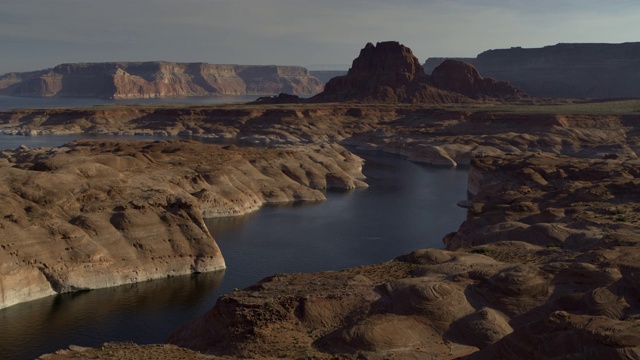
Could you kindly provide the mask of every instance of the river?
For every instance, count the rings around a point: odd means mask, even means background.
[[[291,204],[280,206],[269,206],[246,216],[208,220],[207,224],[220,246],[228,267],[225,272],[178,277],[112,288],[56,296],[21,304],[0,310],[0,359],[27,359],[73,345],[96,346],[109,341],[131,341],[144,344],[163,342],[171,332],[184,323],[201,315],[213,306],[219,296],[236,288],[244,288],[273,273],[329,270],[387,261],[412,250],[427,247],[442,247],[441,239],[448,232],[455,231],[466,216],[466,211],[455,204],[466,197],[466,170],[429,167],[413,163],[394,156],[371,152],[358,153],[366,159],[364,170],[370,188],[346,192],[329,192],[325,202]],[[24,143],[28,146],[56,146],[83,136],[62,136],[15,137],[0,134],[0,149],[14,148]]]

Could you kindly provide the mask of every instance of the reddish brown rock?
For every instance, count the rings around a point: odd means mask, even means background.
[[[441,91],[427,85],[427,78],[421,65],[409,48],[394,41],[376,43],[376,46],[369,42],[360,52],[346,75],[333,78],[325,86],[325,90],[320,94],[314,97],[311,101],[345,101],[354,100],[370,102],[437,103],[461,101],[465,97]]]
[[[267,66],[221,65],[202,63],[146,62],[119,62],[117,63],[82,63],[62,64],[50,69],[33,72],[7,74],[0,77],[0,94],[16,96],[65,96],[125,99],[130,98],[158,98],[215,95],[276,94],[282,92],[304,95],[316,94],[322,90],[323,84],[309,73],[306,68],[295,66]]]
[[[206,227],[203,218],[244,214],[257,209],[265,203],[326,199],[323,190],[330,188],[349,189],[365,186],[361,172],[362,160],[338,145],[324,145],[266,150],[206,145],[195,142],[152,142],[78,141],[58,148],[20,149],[0,153],[0,252],[0,308],[58,293],[114,286],[170,276],[223,269],[225,264],[217,245]]]
[[[433,70],[431,76],[431,80],[436,87],[450,91],[463,94],[471,98],[491,98],[514,99],[525,97],[525,93],[518,89],[503,81],[496,81],[491,78],[483,78],[475,67],[469,63],[455,60],[446,60]]]

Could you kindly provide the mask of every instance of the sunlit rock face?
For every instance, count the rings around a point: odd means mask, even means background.
[[[0,199],[3,205],[0,211],[0,308],[58,293],[107,287],[177,275],[220,270],[225,267],[224,259],[204,222],[203,217],[233,216],[253,211],[266,203],[325,199],[324,189],[350,189],[366,186],[361,172],[362,160],[338,145],[323,145],[272,150],[265,150],[207,145],[195,142],[148,142],[78,141],[59,148],[20,149],[2,152],[0,156]]]
[[[220,95],[277,94],[283,92],[301,95],[311,95],[322,91],[323,85],[321,81],[310,75],[306,68],[295,66],[224,65],[200,63],[147,62],[120,62],[116,63],[78,63],[62,64],[50,69],[32,72],[12,73],[0,77],[0,93],[5,95],[20,96],[47,96],[88,97],[122,99],[143,98],[163,98],[193,96]]]

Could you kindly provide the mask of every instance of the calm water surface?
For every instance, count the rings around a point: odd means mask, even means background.
[[[454,205],[466,196],[466,171],[423,166],[388,155],[363,153],[366,163],[364,170],[370,188],[348,192],[329,193],[325,202],[269,206],[246,216],[209,220],[208,225],[224,254],[228,269],[224,272],[181,277],[46,298],[0,310],[0,359],[27,359],[71,345],[96,346],[108,341],[132,341],[140,343],[162,343],[170,333],[184,323],[199,316],[212,307],[219,296],[236,288],[243,288],[273,273],[329,270],[387,261],[401,254],[423,247],[442,247],[441,240],[445,234],[456,229],[466,216],[466,211]],[[33,138],[52,141],[49,145],[58,145],[67,141],[54,136]],[[12,148],[6,146],[9,136],[0,136],[0,148]]]

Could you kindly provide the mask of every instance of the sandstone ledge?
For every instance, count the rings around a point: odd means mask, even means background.
[[[230,216],[254,211],[267,202],[314,201],[325,199],[323,191],[327,189],[352,189],[366,186],[361,173],[362,160],[338,145],[323,145],[263,150],[177,141],[161,142],[78,141],[58,148],[22,149],[2,152],[0,156],[0,195],[3,205],[0,215],[0,308],[58,293],[112,286],[175,275],[220,270],[226,266],[218,247],[205,225],[203,217]]]
[[[640,239],[637,203],[638,159],[582,159],[543,154],[477,158],[472,165],[484,174],[468,218],[458,231],[444,238],[449,251],[432,249],[419,250],[386,263],[331,272],[272,276],[251,287],[222,296],[211,311],[176,331],[169,339],[170,343],[210,354],[254,358],[282,357],[289,358],[447,359],[458,358],[478,359],[569,358],[597,359],[602,358],[632,359],[640,355],[640,305],[636,279],[640,272],[637,243]]]

